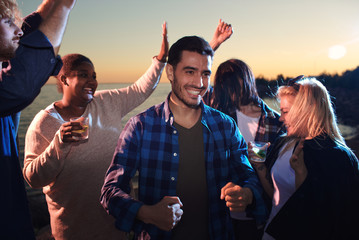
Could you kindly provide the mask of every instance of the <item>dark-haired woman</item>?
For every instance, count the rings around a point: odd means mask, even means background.
[[[212,96],[210,104],[213,108],[217,109],[229,115],[236,120],[238,127],[246,142],[254,141],[267,142],[273,142],[282,132],[282,124],[279,120],[279,114],[267,106],[267,105],[258,95],[254,76],[252,71],[246,63],[238,59],[230,59],[220,64],[215,74],[213,90]],[[231,212],[232,221],[236,237],[235,239],[246,240],[260,239],[262,234],[263,226],[258,226],[254,219],[245,212]]]

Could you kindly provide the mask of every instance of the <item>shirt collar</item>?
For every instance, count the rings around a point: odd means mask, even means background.
[[[173,114],[171,111],[169,106],[170,96],[172,92],[170,92],[167,97],[164,103],[164,105],[163,118],[164,118],[166,123],[170,122],[170,126],[171,124],[172,126],[174,121]]]
[[[168,95],[164,103],[164,105],[163,118],[164,118],[166,123],[170,122],[170,125],[173,125],[174,119],[173,114],[170,109],[169,104],[170,98],[172,91],[168,94]],[[202,113],[202,122],[204,121],[205,117],[206,109],[205,111],[205,106],[202,100],[200,103],[200,105]],[[208,107],[207,105],[206,107]]]

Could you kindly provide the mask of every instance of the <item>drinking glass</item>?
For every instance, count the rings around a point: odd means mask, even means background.
[[[73,139],[80,140],[84,140],[88,139],[89,131],[89,121],[88,117],[75,117],[70,119],[70,122],[80,122],[82,129],[77,130],[73,130],[72,132],[81,134],[81,136],[73,136]]]
[[[253,153],[254,151],[255,156],[250,158],[252,159],[250,160],[257,162],[265,162],[266,158],[267,149],[269,145],[265,142],[253,141],[251,143],[253,147],[252,148]]]

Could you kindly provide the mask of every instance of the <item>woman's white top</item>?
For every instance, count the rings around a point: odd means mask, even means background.
[[[237,121],[237,125],[242,135],[247,143],[251,141],[254,141],[256,133],[257,133],[259,120],[260,116],[256,117],[251,117],[244,114],[241,111],[237,110],[236,111]]]
[[[279,211],[296,190],[295,185],[295,173],[290,164],[289,160],[292,155],[294,147],[294,142],[289,142],[280,149],[280,153],[278,157],[271,170],[271,175],[274,187],[274,193],[272,201],[272,207],[270,215],[265,228],[267,228],[268,225]],[[265,232],[262,239],[265,240],[271,240],[275,239]]]

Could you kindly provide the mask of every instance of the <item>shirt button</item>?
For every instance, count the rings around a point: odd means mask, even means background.
[[[171,180],[174,181],[175,179],[175,177],[171,177]]]
[[[53,64],[57,61],[53,58],[51,58],[50,63]]]
[[[177,153],[175,153],[172,155],[176,157],[177,155]]]
[[[173,134],[177,134],[177,131],[175,130],[174,129]]]

